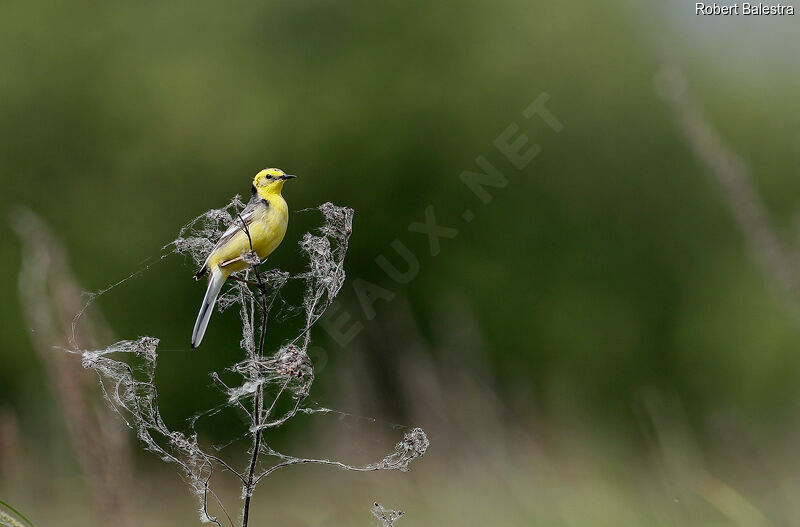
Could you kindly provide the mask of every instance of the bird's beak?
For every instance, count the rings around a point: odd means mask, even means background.
[[[298,177],[295,175],[285,174],[279,178],[282,180],[286,180],[291,179]]]

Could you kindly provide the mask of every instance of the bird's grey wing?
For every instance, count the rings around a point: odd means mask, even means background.
[[[209,253],[209,256],[220,247],[229,241],[240,231],[246,231],[245,226],[249,226],[255,219],[257,215],[258,209],[263,203],[259,200],[251,199],[244,209],[234,217],[229,227],[223,233],[213,248]],[[208,256],[201,269],[195,276],[199,278],[205,272],[208,259]]]
[[[249,226],[254,221],[258,207],[258,204],[251,201],[234,219],[231,224],[221,236],[214,248],[215,250],[229,241],[240,231],[246,231],[245,226]]]

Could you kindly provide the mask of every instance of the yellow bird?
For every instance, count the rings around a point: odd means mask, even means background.
[[[208,272],[209,276],[207,289],[193,331],[191,343],[192,348],[198,348],[203,338],[219,293],[226,279],[234,272],[246,269],[250,264],[245,261],[244,255],[253,249],[261,262],[274,251],[283,240],[288,225],[288,205],[280,193],[285,181],[297,176],[285,174],[281,169],[270,168],[259,171],[253,180],[251,200],[221,237],[207,257],[202,267],[194,277],[198,279]]]

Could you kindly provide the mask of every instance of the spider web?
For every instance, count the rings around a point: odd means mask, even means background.
[[[111,407],[135,433],[144,448],[177,467],[198,501],[200,522],[222,525],[221,520],[210,513],[209,505],[213,503],[222,511],[230,525],[237,525],[213,488],[212,478],[217,471],[227,471],[242,484],[242,499],[247,505],[259,481],[277,470],[293,465],[313,463],[358,471],[392,470],[407,471],[410,463],[424,454],[430,443],[421,428],[410,428],[383,459],[364,465],[352,465],[330,459],[297,457],[274,450],[263,438],[262,431],[280,427],[296,415],[334,412],[330,409],[305,405],[314,381],[314,366],[307,353],[311,340],[311,330],[334,300],[345,282],[344,262],[352,229],[353,209],[325,203],[317,208],[324,220],[315,233],[307,232],[298,244],[307,264],[304,271],[294,274],[277,269],[259,271],[256,253],[244,255],[251,268],[234,275],[243,281],[233,281],[227,291],[220,296],[217,307],[220,311],[237,307],[241,321],[240,349],[243,358],[227,368],[225,378],[233,376],[238,382],[224,383],[220,372],[211,372],[211,379],[226,397],[220,406],[196,411],[183,431],[167,425],[160,412],[155,379],[157,367],[159,339],[151,336],[119,341],[101,350],[67,350],[81,355],[83,367],[96,371],[104,395]],[[201,446],[194,426],[199,419],[218,413],[229,408],[238,409],[253,440],[248,452],[253,460],[249,470],[237,469],[217,455],[218,451]],[[237,195],[225,207],[206,211],[181,228],[177,238],[162,248],[161,259],[173,254],[187,255],[199,268],[219,237],[235,219],[245,205]],[[288,308],[303,315],[303,324],[294,336],[272,352],[264,349],[264,334],[268,317],[285,285],[291,281],[299,281],[304,288],[302,302]],[[147,270],[148,266],[106,289],[90,295],[87,305],[109,290]],[[391,517],[396,511],[383,511]],[[269,392],[277,395],[265,400]],[[273,460],[268,465],[262,459]]]

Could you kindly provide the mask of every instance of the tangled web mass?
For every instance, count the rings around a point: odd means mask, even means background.
[[[157,368],[159,339],[148,336],[117,342],[102,350],[71,350],[82,355],[82,365],[97,372],[105,398],[112,408],[136,434],[145,448],[178,467],[200,502],[200,521],[221,525],[220,520],[209,512],[211,503],[230,516],[212,488],[215,474],[231,474],[242,483],[242,499],[248,502],[260,480],[278,469],[297,464],[314,463],[330,465],[349,470],[408,470],[409,463],[423,455],[430,442],[420,428],[411,428],[384,459],[362,466],[350,465],[334,460],[296,457],[279,452],[270,447],[264,436],[266,430],[279,427],[300,412],[307,414],[332,411],[303,406],[314,380],[314,367],[307,354],[312,328],[332,303],[345,281],[344,261],[352,228],[353,210],[327,203],[318,207],[324,221],[316,233],[306,233],[298,244],[308,263],[304,271],[294,274],[276,269],[259,271],[257,258],[250,258],[251,268],[237,274],[242,281],[231,281],[218,303],[218,310],[238,308],[242,326],[238,344],[243,358],[222,372],[211,372],[211,378],[224,394],[224,402],[218,407],[197,411],[186,430],[177,430],[167,424],[160,413],[155,378]],[[198,420],[226,409],[237,408],[244,417],[245,434],[253,439],[247,453],[255,460],[247,467],[238,470],[219,456],[217,451],[202,445],[193,427]],[[209,211],[197,217],[181,229],[178,238],[164,247],[165,254],[186,254],[199,267],[218,238],[237,218],[244,205],[237,195],[226,207]],[[282,303],[281,290],[292,281],[301,281],[303,298],[296,306],[283,306],[289,312],[301,315],[302,323],[296,335],[271,352],[265,349],[265,336],[270,310]],[[239,382],[226,384],[222,379],[230,379],[232,374]],[[384,511],[390,518],[395,511]],[[290,404],[277,404],[282,399]]]

